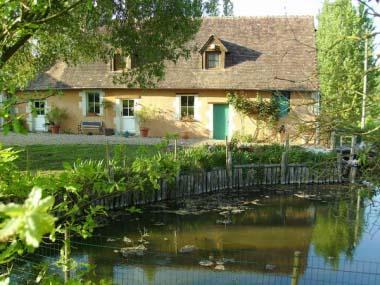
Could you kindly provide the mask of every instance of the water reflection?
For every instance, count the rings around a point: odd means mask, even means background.
[[[338,198],[333,197],[328,201],[313,201],[287,196],[280,196],[269,198],[260,197],[261,206],[255,206],[242,213],[231,216],[232,224],[228,225],[215,224],[220,217],[219,211],[200,215],[188,215],[182,216],[169,213],[150,213],[147,209],[141,216],[126,216],[99,231],[104,238],[93,239],[90,243],[104,244],[104,248],[82,245],[74,250],[75,254],[89,255],[88,260],[96,266],[97,278],[113,276],[114,284],[251,284],[253,282],[261,282],[265,284],[290,284],[295,251],[301,251],[304,258],[301,259],[299,271],[301,278],[299,284],[317,284],[311,279],[313,267],[329,268],[318,276],[328,278],[330,269],[349,268],[347,261],[366,252],[358,247],[363,238],[366,243],[368,238],[364,231],[366,223],[365,216],[366,204],[364,199],[358,199],[357,192],[346,192]],[[149,232],[147,253],[142,257],[124,257],[110,248],[126,247],[122,239],[126,236],[136,242],[145,228]],[[199,261],[204,259],[213,261],[224,260],[225,272],[218,272],[212,268],[205,268],[199,265]],[[199,249],[191,254],[180,254],[179,249],[186,245],[194,245]],[[343,278],[350,280],[347,273]],[[310,258],[318,255],[322,258]],[[117,238],[110,241],[109,237]]]

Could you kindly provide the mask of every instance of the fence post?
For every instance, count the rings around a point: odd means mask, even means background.
[[[174,139],[174,160],[178,159],[177,158],[177,139]]]
[[[64,282],[65,284],[69,281],[70,277],[70,264],[69,266],[70,260],[70,231],[68,227],[69,226],[65,226],[64,233],[64,245],[63,252],[63,264]]]
[[[289,150],[290,142],[290,140],[289,133],[286,134],[285,147],[286,151]]]
[[[351,141],[350,158],[350,178],[350,183],[354,183],[356,182],[357,168],[357,161],[355,160],[356,148],[357,137],[356,135],[352,135]]]
[[[330,149],[333,150],[336,148],[336,135],[335,131],[333,131],[331,132],[330,145]]]
[[[227,183],[229,188],[233,187],[232,186],[232,154],[229,148],[228,139],[227,135],[225,139],[226,147],[226,165]]]
[[[350,179],[349,179],[352,184],[356,183],[357,167],[356,163],[352,163],[351,165],[350,172]]]
[[[282,154],[281,163],[281,184],[286,184],[286,179],[288,164],[288,153],[286,149]]]
[[[300,264],[300,260],[301,252],[299,251],[295,251],[294,253],[293,270],[291,280],[291,285],[298,285],[299,275]]]
[[[357,137],[356,135],[352,135],[351,140],[350,158],[350,160],[353,160],[356,153],[356,147]]]
[[[361,196],[361,189],[359,189],[357,195],[357,202],[356,209],[355,224],[354,241],[355,247],[358,241],[358,237],[360,221],[360,214]]]
[[[337,168],[338,182],[341,182],[342,180],[342,156],[341,152],[337,152]]]

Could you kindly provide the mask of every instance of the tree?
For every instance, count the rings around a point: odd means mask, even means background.
[[[205,7],[204,11],[206,15],[207,14],[211,16],[220,16],[220,7],[222,4],[222,11],[223,16],[232,16],[233,14],[233,4],[231,0],[208,0],[207,2],[206,0],[204,7]]]
[[[362,4],[357,10],[352,4],[352,0],[338,0],[334,2],[325,1],[321,12],[318,18],[319,22],[317,34],[318,62],[318,67],[320,83],[320,88],[322,95],[321,117],[322,127],[329,129],[347,127],[357,127],[360,121],[364,71],[363,65],[364,59],[364,38],[373,31],[373,22],[367,15],[367,11]],[[373,52],[373,40],[369,41],[369,68],[374,67]],[[373,92],[375,84],[375,72],[368,76],[369,93]]]
[[[143,60],[143,65],[135,70],[133,76],[120,75],[119,82],[134,79],[136,84],[145,85],[149,83],[152,78],[159,78],[163,76],[163,60],[177,61],[180,56],[187,56],[189,52],[189,47],[184,47],[186,43],[198,30],[203,9],[203,2],[198,0],[129,0],[125,1],[111,0],[100,0],[95,2],[91,0],[64,0],[22,1],[10,0],[0,4],[0,18],[2,24],[0,30],[0,89],[13,93],[15,89],[24,87],[27,82],[39,72],[56,61],[61,60],[71,63],[76,63],[80,61],[98,59],[107,60],[116,49],[120,49],[127,55],[140,56]]]
[[[223,15],[226,16],[233,16],[233,2],[232,4],[231,0],[223,0]]]

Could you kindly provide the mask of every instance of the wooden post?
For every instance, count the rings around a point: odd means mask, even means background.
[[[356,135],[352,135],[351,140],[350,158],[350,160],[353,160],[355,156],[356,152],[356,147],[357,137]]]
[[[174,160],[177,160],[177,139],[175,139],[174,142]]]
[[[293,270],[291,280],[291,285],[298,285],[299,276],[300,264],[300,260],[301,252],[299,251],[295,251],[294,254]]]
[[[338,178],[337,176],[337,181],[340,182],[342,181],[342,156],[341,152],[337,152],[337,172]]]
[[[281,166],[281,184],[286,184],[286,180],[288,164],[288,153],[289,152],[285,151],[282,153]]]
[[[331,132],[330,145],[330,149],[333,150],[336,148],[336,135],[335,131],[333,131]]]
[[[350,174],[350,183],[354,184],[355,183],[356,183],[357,167],[357,165],[355,164],[351,164],[350,172],[349,176]]]
[[[67,226],[65,226],[64,233],[64,237],[63,260],[63,264],[64,282],[65,284],[69,281],[70,277],[70,268],[69,264],[70,254],[70,232]]]
[[[288,134],[287,132],[286,136],[285,147],[286,151],[289,150],[290,144],[289,132]]]
[[[226,146],[226,167],[227,179],[227,183],[230,189],[232,186],[232,154],[230,149],[229,148],[228,139],[227,135],[225,140]]]
[[[174,243],[174,249],[176,256],[178,253],[178,249],[177,236],[177,232],[178,231],[174,230],[174,241],[173,239]]]
[[[360,223],[360,214],[361,196],[361,191],[359,188],[357,195],[356,215],[355,220],[355,226],[354,239],[354,243],[356,247],[356,245],[358,240],[358,236]]]

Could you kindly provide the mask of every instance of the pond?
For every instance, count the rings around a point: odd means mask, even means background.
[[[347,188],[321,187],[316,189],[301,188],[295,191],[299,193],[295,197],[294,192],[272,192],[223,194],[206,196],[184,201],[176,205],[169,205],[162,203],[143,209],[141,213],[119,215],[110,223],[96,232],[96,237],[86,240],[74,240],[72,253],[76,260],[96,265],[94,279],[111,278],[114,284],[260,284],[380,284],[380,216],[378,204],[380,200],[378,196],[358,198],[358,192]],[[121,248],[139,246],[134,254]],[[299,266],[295,266],[295,252],[300,252]],[[317,191],[323,195],[306,195]]]

